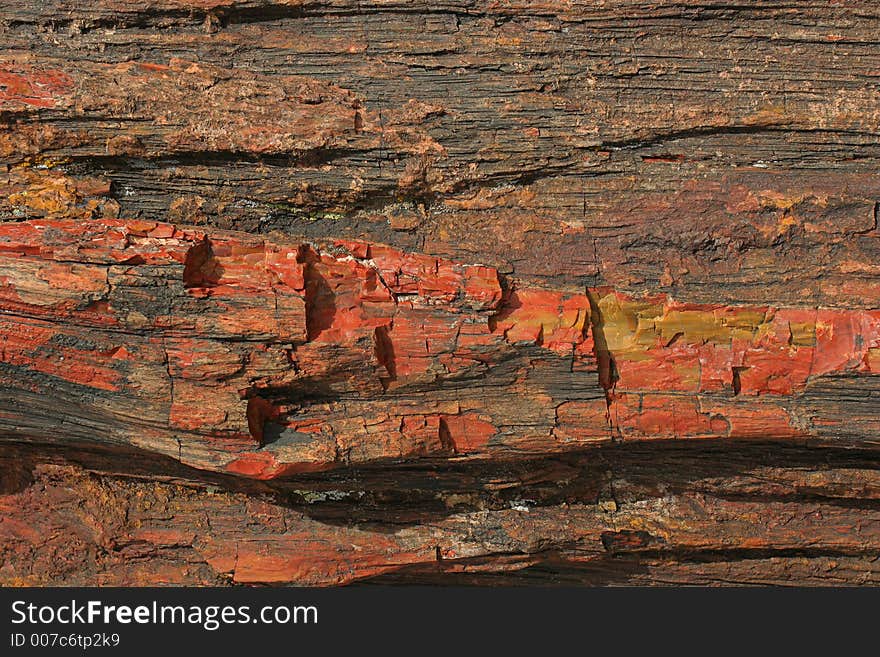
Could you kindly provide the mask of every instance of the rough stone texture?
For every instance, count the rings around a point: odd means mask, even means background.
[[[880,432],[880,184],[876,175],[880,121],[880,11],[870,2],[731,5],[719,2],[409,2],[172,0],[76,2],[0,1],[0,582],[14,584],[282,583],[327,585],[357,581],[475,583],[735,583],[856,584],[878,582],[878,436]]]

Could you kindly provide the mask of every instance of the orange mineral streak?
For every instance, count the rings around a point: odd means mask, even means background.
[[[561,353],[570,352],[573,346],[585,341],[590,319],[590,304],[587,295],[571,295],[550,290],[522,288],[512,291],[503,307],[494,318],[494,330],[502,332],[507,340],[512,343],[524,342],[536,344]]]
[[[353,240],[320,246],[136,220],[35,220],[0,225],[0,387],[59,398],[79,407],[83,417],[142,413],[150,431],[133,429],[121,438],[197,466],[261,479],[353,463],[418,458],[484,457],[513,450],[553,451],[593,441],[702,438],[805,437],[837,420],[799,416],[793,405],[817,378],[834,374],[867,375],[880,373],[880,311],[689,304],[661,295],[634,297],[611,290],[553,290],[499,277],[495,269]]]
[[[113,366],[107,354],[66,345],[64,339],[69,336],[48,324],[0,319],[0,351],[2,362],[24,369],[56,377],[75,384],[107,391],[118,391],[123,377]]]
[[[56,106],[65,96],[69,95],[73,87],[73,79],[65,73],[59,70],[43,70],[24,65],[20,66],[10,63],[1,63],[0,68],[0,109],[20,108],[24,107],[51,108]]]
[[[219,570],[233,570],[233,581],[240,584],[255,583],[277,583],[293,581],[316,584],[345,584],[357,578],[374,576],[394,570],[407,563],[430,560],[434,554],[434,547],[424,540],[425,545],[402,546],[399,538],[377,536],[375,532],[340,529],[330,531],[328,536],[315,536],[303,531],[298,535],[285,535],[291,540],[283,544],[275,540],[238,541],[233,545],[220,543],[208,559],[208,563]],[[222,554],[224,550],[236,556],[231,568]]]
[[[232,474],[238,474],[257,479],[264,480],[272,479],[292,474],[320,471],[328,468],[330,464],[323,462],[300,462],[288,463],[280,462],[277,457],[270,452],[254,452],[242,456],[229,463],[225,469]]]

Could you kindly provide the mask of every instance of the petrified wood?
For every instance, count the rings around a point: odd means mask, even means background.
[[[880,580],[880,246],[877,163],[880,10],[867,2],[738,6],[717,2],[406,2],[155,1],[3,2],[0,8],[0,578],[5,584],[334,584],[354,582],[665,584],[669,583],[861,584]]]

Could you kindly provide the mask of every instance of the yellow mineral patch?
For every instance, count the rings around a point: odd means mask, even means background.
[[[704,342],[723,343],[730,341],[730,331],[715,315],[713,311],[699,310],[689,310],[681,311],[670,309],[658,324],[663,340],[667,342],[673,339],[676,335],[681,334],[686,341],[690,343]]]
[[[812,347],[816,345],[816,325],[812,322],[807,322],[801,323],[791,322],[789,326],[791,334],[791,340],[792,346]]]
[[[880,373],[880,348],[870,348],[867,353],[866,360],[869,370],[873,373]]]

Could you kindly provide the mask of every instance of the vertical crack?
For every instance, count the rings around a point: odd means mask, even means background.
[[[604,320],[595,293],[586,287],[586,295],[591,309],[590,324],[593,335],[594,353],[597,363],[599,383],[605,392],[607,406],[610,410],[614,389],[619,379],[617,368],[612,354],[608,347],[604,331]]]

